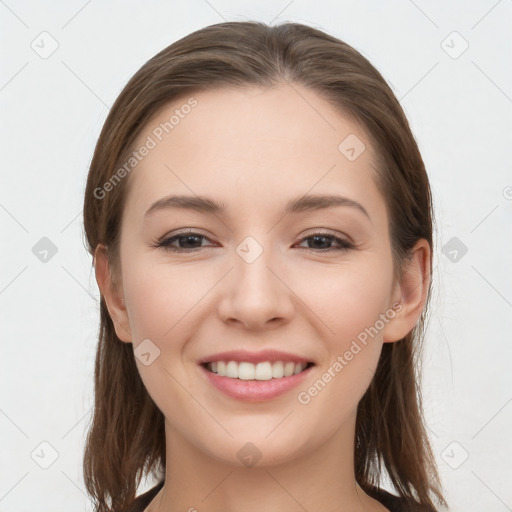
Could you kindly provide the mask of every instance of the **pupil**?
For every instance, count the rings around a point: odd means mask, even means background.
[[[313,236],[314,243],[313,244],[314,246],[318,245],[315,243],[318,242],[320,240],[326,241],[326,237],[324,236]],[[321,243],[320,241],[320,245],[322,245]]]
[[[180,237],[180,244],[183,243],[186,245],[189,243],[192,243],[192,246],[195,240],[196,242],[199,237],[195,235],[187,235],[185,236]]]

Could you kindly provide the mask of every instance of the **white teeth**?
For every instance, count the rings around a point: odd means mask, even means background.
[[[254,380],[255,376],[255,368],[253,364],[245,362],[241,362],[238,366],[238,378],[244,380]]]
[[[284,376],[287,377],[292,375],[294,371],[295,366],[293,362],[289,362],[285,364],[284,369]]]
[[[238,368],[238,364],[234,361],[229,361],[226,366],[226,377],[233,378],[238,378],[239,376]]]
[[[272,363],[268,362],[261,362],[256,365],[255,370],[255,380],[268,380],[272,379]]]
[[[284,375],[284,366],[283,362],[279,361],[278,362],[274,362],[272,366],[272,377],[275,378],[282,378]]]
[[[274,362],[262,362],[255,364],[249,362],[223,361],[215,361],[217,362],[208,363],[207,368],[214,373],[230,378],[244,380],[268,380],[292,376],[301,372],[305,369],[307,363],[298,363],[278,361]]]

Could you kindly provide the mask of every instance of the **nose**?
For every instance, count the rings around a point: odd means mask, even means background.
[[[253,330],[265,330],[289,322],[292,317],[294,310],[293,293],[287,284],[287,280],[284,272],[272,256],[271,251],[265,249],[255,261],[249,262],[245,260],[235,252],[233,259],[233,268],[224,281],[218,308],[219,314],[222,320],[227,323]]]

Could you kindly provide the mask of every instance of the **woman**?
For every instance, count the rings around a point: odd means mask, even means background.
[[[100,135],[89,172],[84,205],[85,230],[101,294],[101,323],[95,373],[95,408],[84,457],[85,483],[98,511],[221,511],[327,510],[338,511],[437,510],[445,504],[422,416],[416,369],[431,284],[432,254],[432,210],[429,184],[422,159],[400,105],[379,72],[353,48],[320,30],[291,22],[273,27],[254,22],[229,22],[206,27],[179,40],[148,61],[127,84],[113,106]],[[161,482],[142,496],[134,497],[142,477],[151,473]],[[379,488],[383,477],[389,477],[397,496]]]

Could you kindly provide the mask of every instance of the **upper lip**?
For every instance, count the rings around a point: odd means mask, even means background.
[[[257,352],[251,352],[244,350],[236,350],[213,354],[205,357],[199,360],[199,364],[220,361],[225,361],[248,362],[255,364],[268,361],[272,362],[279,361],[299,363],[309,363],[313,361],[297,355],[279,351],[267,349]]]

